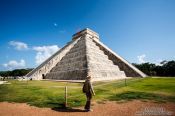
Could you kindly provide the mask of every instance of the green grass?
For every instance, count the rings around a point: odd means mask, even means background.
[[[55,82],[49,81],[26,81],[28,82],[23,81],[11,80],[10,83],[12,84],[0,85],[0,102],[4,101],[13,102],[23,103],[27,103],[30,105],[32,105],[40,107],[52,107],[50,108],[58,107],[62,107],[64,103],[64,86],[68,86],[68,104],[70,107],[81,106],[85,104],[86,98],[84,94],[82,92],[82,84],[78,83]],[[107,82],[97,82],[93,84],[94,86],[95,91],[96,95],[93,99],[99,103],[107,100],[120,101],[125,101],[137,99],[144,100],[152,100],[158,102],[175,102],[175,78],[146,78],[142,79],[140,78],[137,78],[133,79],[128,79],[127,82],[127,86],[125,86],[125,82],[124,80],[120,80]]]

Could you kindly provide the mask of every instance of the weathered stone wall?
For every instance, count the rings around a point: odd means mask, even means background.
[[[127,63],[126,64],[126,60],[125,62],[120,59],[122,58],[117,57],[117,56],[107,49],[106,48],[102,43],[101,45],[99,41],[95,41],[94,39],[94,43],[95,42],[97,46],[99,46],[102,51],[104,51],[104,52],[108,57],[111,61],[114,61],[112,62],[120,68],[120,70],[124,71],[127,77],[145,77],[147,76],[136,68],[137,67],[131,66],[131,64]]]
[[[113,64],[113,63],[108,57],[102,50],[100,50],[99,46],[96,45],[91,36],[86,36],[86,43],[87,51],[86,55],[87,53],[88,70],[89,71],[88,74],[92,76],[92,80],[95,81],[108,80],[112,80],[117,79],[124,78],[126,77],[124,71],[121,71],[118,67],[118,66]]]
[[[49,58],[39,66],[27,74],[26,77],[30,79],[39,80],[43,79],[43,75],[45,76],[59,61],[64,57],[62,56],[66,56],[65,55],[77,42],[80,38],[78,39],[73,41],[69,43],[64,47]]]
[[[64,80],[84,80],[86,78],[87,72],[87,66],[86,53],[86,49],[85,40],[82,36],[81,38],[69,51],[56,65],[46,76],[46,79]]]

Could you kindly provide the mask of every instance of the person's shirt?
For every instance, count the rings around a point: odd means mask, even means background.
[[[85,93],[89,93],[94,94],[94,92],[92,84],[90,81],[91,80],[86,80],[83,87],[85,92]]]

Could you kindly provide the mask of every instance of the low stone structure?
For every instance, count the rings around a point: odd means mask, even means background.
[[[29,79],[41,80],[43,79],[64,80],[84,80],[86,77],[86,75],[91,75],[93,81],[109,80],[120,79],[128,77],[146,77],[146,75],[131,64],[115,53],[102,43],[101,43],[99,39],[99,35],[95,32],[87,28],[73,35],[72,40],[71,42],[70,42],[64,47],[49,58],[39,66],[26,75]]]

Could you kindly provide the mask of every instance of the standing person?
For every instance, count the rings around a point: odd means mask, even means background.
[[[91,109],[90,108],[92,96],[92,94],[95,95],[91,81],[91,76],[87,76],[87,77],[83,86],[83,93],[87,94],[86,95],[87,100],[86,103],[85,107],[84,107],[86,111],[94,111]]]

